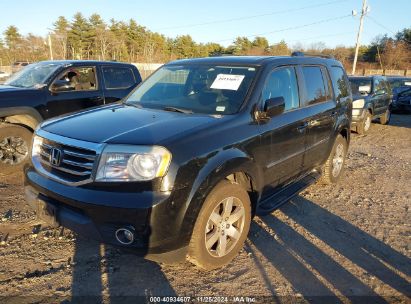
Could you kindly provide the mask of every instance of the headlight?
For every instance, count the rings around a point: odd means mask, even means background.
[[[353,108],[363,108],[365,103],[365,100],[363,99],[359,99],[354,101],[353,102]]]
[[[119,182],[146,181],[151,180],[157,177],[161,177],[165,175],[168,169],[171,159],[171,153],[165,148],[157,146],[139,146],[117,145],[109,145],[104,150],[101,157],[96,176],[96,181],[105,182]]]
[[[36,135],[35,135],[33,139],[32,150],[32,156],[33,158],[39,156],[41,152],[41,147],[43,143],[43,138]]]

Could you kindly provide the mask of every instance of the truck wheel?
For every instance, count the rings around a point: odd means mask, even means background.
[[[389,108],[388,108],[384,114],[380,117],[380,122],[383,126],[384,125],[390,124],[389,123],[391,116],[391,112]]]
[[[372,117],[370,112],[367,111],[366,113],[363,121],[359,123],[356,129],[357,133],[361,135],[362,135],[366,134],[369,130],[371,126],[372,121]]]
[[[0,174],[6,175],[19,170],[27,163],[30,157],[31,151],[31,147],[32,133],[27,129],[23,127],[18,125],[8,124],[4,124],[0,126]]]
[[[341,175],[343,171],[347,150],[347,142],[344,137],[339,134],[336,139],[331,152],[327,160],[322,169],[322,173],[321,182],[324,184],[332,184],[337,182]]]
[[[251,219],[251,203],[247,192],[237,184],[233,184],[227,181],[222,181],[212,190],[205,200],[201,210],[197,218],[189,246],[187,259],[194,264],[205,270],[210,270],[221,267],[229,263],[238,253],[243,246],[249,231]]]

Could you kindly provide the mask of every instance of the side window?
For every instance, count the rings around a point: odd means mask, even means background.
[[[327,96],[321,68],[317,66],[306,66],[302,67],[307,97],[306,95],[305,105],[310,105],[326,101],[327,100]]]
[[[330,71],[335,95],[337,101],[339,101],[343,98],[349,96],[349,90],[348,81],[342,68],[337,66],[332,66]]]
[[[115,89],[128,88],[135,84],[135,78],[133,73],[131,69],[126,67],[103,67],[102,70],[106,89]]]
[[[382,88],[382,83],[381,79],[377,78],[374,78],[374,85],[373,83],[374,89],[374,93],[378,94],[378,93]]]
[[[285,110],[295,109],[299,107],[299,98],[297,80],[296,75],[295,68],[291,67],[283,67],[275,70],[268,76],[264,87],[262,93],[262,100],[263,102],[268,99],[278,97],[283,97],[285,102]]]
[[[63,72],[54,82],[51,87],[51,89],[61,92],[68,91],[86,91],[97,90],[97,83],[95,69],[94,67],[72,67]]]

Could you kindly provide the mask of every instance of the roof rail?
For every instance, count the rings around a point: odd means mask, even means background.
[[[295,51],[290,55],[295,57],[299,56],[304,57],[304,56],[313,57],[318,57],[331,59],[335,59],[336,58],[332,55],[318,54],[306,53],[299,51]]]

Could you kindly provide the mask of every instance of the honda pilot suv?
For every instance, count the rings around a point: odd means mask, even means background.
[[[218,57],[182,60],[169,63],[160,68],[131,93],[122,104],[109,105],[45,122],[36,130],[32,150],[32,164],[25,167],[25,191],[27,202],[37,210],[39,217],[54,226],[62,225],[76,232],[109,244],[132,249],[156,261],[176,261],[185,258],[204,269],[220,267],[231,261],[241,249],[248,234],[252,217],[270,213],[319,178],[326,183],[335,183],[341,175],[350,139],[352,99],[347,76],[340,62],[335,60],[301,55],[288,57]]]

